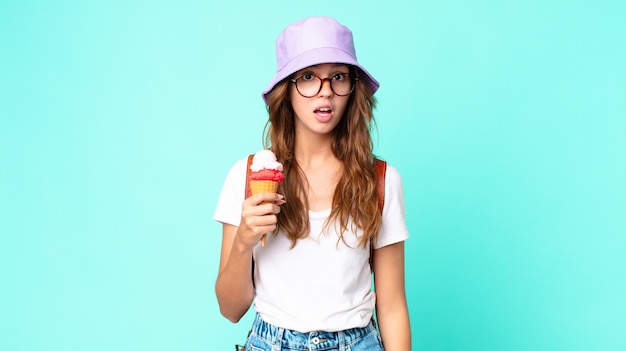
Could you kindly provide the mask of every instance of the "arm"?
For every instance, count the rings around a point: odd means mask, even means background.
[[[411,350],[411,333],[405,289],[404,264],[404,242],[403,241],[374,250],[374,278],[376,294],[376,312],[382,340],[385,350],[391,351],[400,350]]]
[[[271,193],[264,193],[255,195],[245,200],[242,207],[242,218],[239,226],[223,224],[223,233],[219,271],[215,287],[216,294],[222,315],[232,322],[238,322],[249,308],[252,302],[254,294],[252,271],[252,251],[263,235],[268,233],[276,228],[276,215],[280,210],[279,204],[283,203],[279,195]],[[262,203],[267,200],[271,203]]]

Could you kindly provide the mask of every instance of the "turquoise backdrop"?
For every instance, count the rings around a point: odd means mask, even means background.
[[[261,148],[266,114],[260,93],[275,72],[274,42],[283,26],[311,15],[332,15],[353,29],[359,59],[381,83],[378,96],[376,152],[398,168],[403,177],[410,238],[407,243],[407,289],[415,350],[626,351],[626,2],[620,0],[432,1],[193,1],[4,1],[0,5],[0,351],[230,350],[245,338],[253,314],[233,325],[220,315],[213,288],[218,266],[221,226],[211,220],[223,179],[233,162]]]

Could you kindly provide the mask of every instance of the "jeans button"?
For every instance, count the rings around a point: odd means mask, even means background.
[[[311,339],[312,343],[316,345],[319,344],[320,340],[318,337],[315,337]]]

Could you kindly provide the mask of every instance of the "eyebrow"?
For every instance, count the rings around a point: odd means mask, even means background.
[[[317,65],[312,65],[308,67],[302,69],[296,72],[297,73],[303,73],[315,68],[319,68],[322,64],[315,64]],[[337,63],[332,63],[332,69],[336,69],[340,67],[344,67],[350,70],[350,66],[349,64]]]

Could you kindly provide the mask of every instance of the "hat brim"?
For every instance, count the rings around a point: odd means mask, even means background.
[[[304,68],[319,64],[330,63],[339,63],[352,65],[360,69],[365,75],[364,80],[371,90],[373,95],[379,87],[378,81],[363,67],[358,63],[354,57],[347,52],[337,48],[329,47],[324,47],[307,51],[299,55],[278,70],[271,81],[264,90],[262,94],[263,99],[267,103],[266,95],[280,82],[294,73]]]

